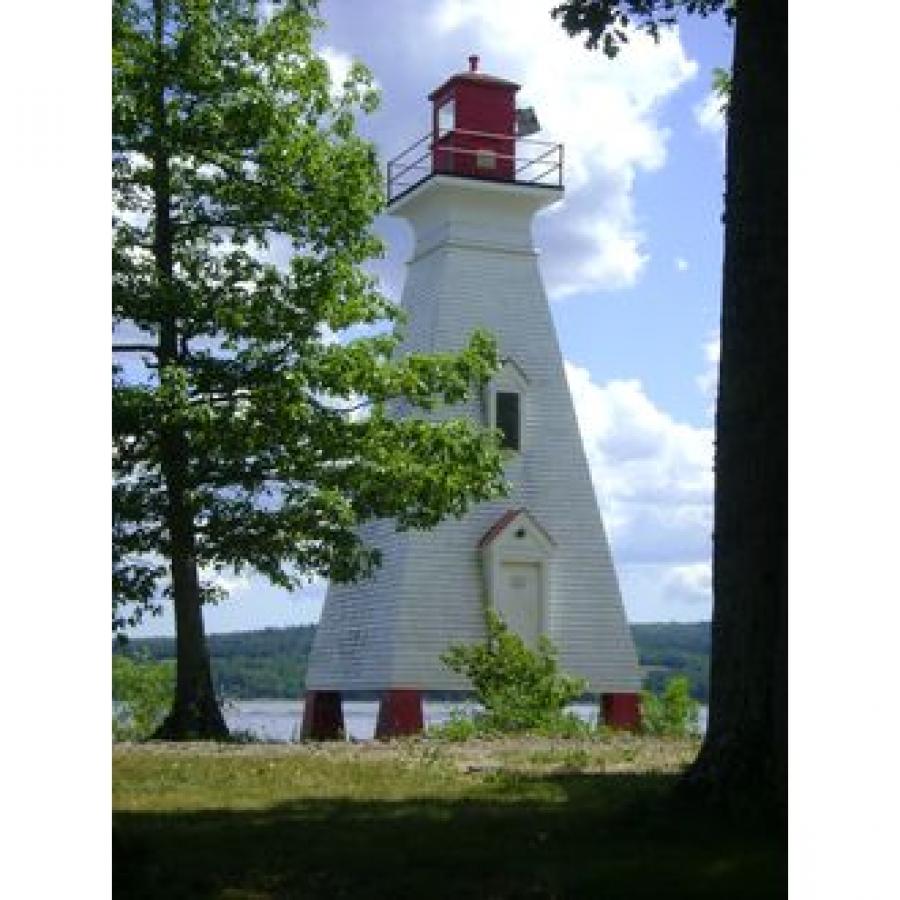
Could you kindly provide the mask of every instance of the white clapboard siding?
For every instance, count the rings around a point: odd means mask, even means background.
[[[465,689],[467,683],[444,668],[438,656],[450,643],[475,641],[484,638],[486,593],[479,540],[507,511],[524,507],[554,543],[545,620],[548,634],[559,650],[562,669],[587,678],[590,690],[598,693],[638,691],[642,681],[587,463],[531,236],[532,215],[562,195],[558,189],[435,176],[392,205],[391,212],[410,221],[417,239],[401,301],[409,316],[404,351],[429,351],[460,349],[475,328],[484,327],[496,336],[503,356],[512,358],[527,380],[523,403],[522,452],[508,462],[507,474],[514,488],[508,498],[476,506],[463,519],[446,521],[430,532],[396,532],[387,521],[363,529],[364,537],[383,550],[383,563],[375,578],[352,586],[330,586],[308,668],[307,687],[318,690],[375,690],[398,686],[431,690]],[[482,398],[451,411],[487,421]]]

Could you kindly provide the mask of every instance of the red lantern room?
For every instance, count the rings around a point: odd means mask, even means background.
[[[387,164],[388,198],[390,203],[432,176],[443,175],[562,188],[562,145],[529,139],[540,128],[532,108],[516,109],[516,96],[521,86],[506,79],[480,72],[478,55],[471,55],[468,70],[454,74],[428,95],[432,105],[432,126],[430,131]]]
[[[438,172],[510,180],[514,180],[516,115],[515,95],[521,86],[510,81],[478,72],[478,56],[469,56],[469,71],[453,75],[428,96],[433,103],[432,143],[433,147],[433,171]]]

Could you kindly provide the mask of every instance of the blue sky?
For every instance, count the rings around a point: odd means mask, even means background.
[[[428,129],[428,93],[452,73],[465,69],[471,52],[481,56],[481,70],[520,82],[520,105],[534,105],[544,130],[538,137],[566,144],[566,199],[559,209],[540,217],[535,230],[546,284],[590,464],[618,570],[627,614],[632,621],[707,619],[710,615],[710,538],[712,518],[712,419],[718,339],[724,174],[724,135],[711,91],[712,69],[730,65],[731,31],[720,18],[690,19],[664,34],[659,45],[640,35],[613,62],[566,37],[548,15],[549,3],[500,0],[487,4],[472,0],[383,0],[377,4],[324,0],[321,9],[326,25],[316,42],[338,81],[352,58],[369,66],[383,95],[379,111],[358,125],[386,161]],[[315,621],[326,589],[320,582],[292,596],[250,576],[223,577],[231,598],[205,613],[208,631],[247,629]],[[387,258],[374,265],[386,292],[399,300],[410,237],[405,225],[382,216],[376,226],[388,244]],[[136,634],[172,634],[172,617],[169,613],[144,625]]]

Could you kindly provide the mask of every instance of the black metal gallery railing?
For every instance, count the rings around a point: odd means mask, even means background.
[[[435,141],[433,133],[427,133],[387,163],[387,198],[390,203],[435,173],[453,175],[489,180],[556,187],[563,187],[564,148],[562,144],[521,138],[515,136],[457,129],[442,132]]]

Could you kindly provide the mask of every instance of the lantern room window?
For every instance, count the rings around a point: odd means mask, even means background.
[[[438,138],[443,137],[455,128],[455,100],[451,98],[442,104],[437,111],[437,118]]]
[[[495,417],[496,427],[502,432],[501,448],[518,452],[521,446],[520,435],[520,394],[506,391],[497,391],[495,395]]]

